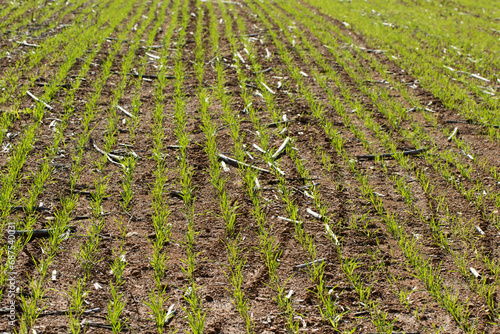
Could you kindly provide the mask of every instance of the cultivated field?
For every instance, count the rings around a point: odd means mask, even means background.
[[[0,224],[4,234],[0,247],[0,332],[13,333],[343,333],[499,333],[500,235],[500,112],[499,108],[500,14],[497,1],[454,0],[450,1],[392,0],[349,1],[325,0],[158,0],[146,1],[132,0],[12,1],[0,3]]]

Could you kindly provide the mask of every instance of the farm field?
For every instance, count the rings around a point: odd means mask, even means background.
[[[0,226],[4,234],[0,247],[0,333],[390,333],[499,333],[500,242],[500,110],[500,12],[495,1],[455,0],[451,1],[213,0],[108,0],[38,1],[0,2]]]

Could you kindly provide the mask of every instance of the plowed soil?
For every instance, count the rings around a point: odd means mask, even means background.
[[[298,189],[293,195],[306,231],[314,239],[318,259],[325,259],[324,280],[343,315],[338,325],[338,332],[378,333],[373,307],[385,312],[388,321],[394,321],[394,332],[421,333],[428,332],[459,333],[463,331],[454,318],[433,296],[424,282],[417,277],[397,242],[372,204],[361,192],[359,181],[343,158],[338,156],[322,125],[314,118],[309,104],[298,88],[263,22],[244,1],[234,4],[214,1],[222,57],[225,63],[226,92],[232,96],[231,105],[241,119],[241,134],[251,157],[246,162],[262,168],[269,168],[253,145],[259,143],[254,126],[245,110],[238,74],[233,66],[236,58],[228,41],[219,6],[229,8],[231,17],[241,17],[247,29],[242,33],[233,21],[234,36],[251,39],[263,69],[271,68],[265,75],[281,114],[288,120],[285,131],[309,171],[311,180],[304,180],[288,154],[279,159],[279,167],[285,174],[288,189],[296,189],[315,182],[335,231],[344,244],[341,256],[326,233],[323,222],[307,213],[306,208],[314,208],[314,201]],[[125,143],[139,156],[133,176],[133,198],[128,212],[120,206],[123,174],[121,166],[108,162],[100,172],[95,165],[103,156],[92,144],[104,148],[114,90],[121,80],[122,61],[131,44],[123,40],[98,100],[98,114],[90,124],[92,141],[86,142],[82,164],[84,168],[76,189],[80,194],[77,205],[71,214],[76,231],[63,241],[50,267],[40,315],[32,327],[33,333],[69,333],[67,291],[84,272],[76,255],[85,239],[92,215],[91,201],[96,179],[107,176],[107,196],[102,205],[104,226],[93,271],[87,281],[86,309],[100,308],[98,312],[82,315],[89,324],[80,327],[86,333],[109,333],[107,316],[112,276],[110,265],[122,240],[117,221],[122,221],[126,227],[124,284],[119,288],[127,301],[121,316],[126,320],[126,330],[135,333],[158,333],[147,302],[150,291],[155,291],[151,259],[153,238],[151,186],[155,182],[152,137],[155,79],[143,80],[137,92],[131,75],[123,96],[117,104],[131,111],[134,94],[140,94],[140,122],[134,139],[127,124],[131,119],[120,113],[114,150],[123,149]],[[428,223],[420,219],[413,207],[419,208],[424,215],[443,218],[440,228],[456,240],[455,253],[469,260],[467,268],[472,267],[492,284],[498,283],[490,270],[472,254],[471,246],[462,246],[455,225],[437,209],[436,197],[445,196],[450,212],[461,217],[465,236],[478,240],[474,245],[490,258],[497,259],[498,231],[485,217],[496,210],[494,201],[486,201],[483,213],[473,205],[423,157],[411,157],[426,174],[434,188],[435,197],[429,197],[416,180],[416,174],[404,168],[395,160],[386,160],[387,173],[376,161],[355,161],[358,170],[365,174],[387,212],[394,213],[407,232],[418,240],[419,251],[444,278],[443,284],[469,306],[471,320],[480,331],[499,332],[495,320],[482,297],[459,270],[450,252],[439,246]],[[189,0],[187,41],[183,47],[184,86],[190,143],[187,152],[188,162],[193,168],[192,186],[195,190],[195,250],[198,254],[194,277],[206,316],[204,333],[245,333],[245,323],[234,304],[228,275],[227,239],[218,198],[208,175],[209,160],[204,148],[205,141],[196,93],[200,86],[194,70],[196,21],[197,1]],[[297,270],[295,266],[310,262],[309,256],[295,237],[293,223],[282,218],[288,217],[274,174],[260,173],[259,177],[268,225],[280,248],[278,274],[291,297],[300,333],[337,333],[322,315],[314,284],[306,268]],[[245,260],[243,290],[249,302],[254,333],[287,333],[287,318],[275,300],[277,293],[270,287],[268,270],[258,249],[259,243],[252,202],[246,192],[241,172],[232,166],[223,171],[229,195],[239,206],[236,226]],[[319,63],[300,54],[274,20],[288,20],[287,24],[302,32],[339,76],[353,95],[400,148],[416,148],[394,128],[347,69],[338,64],[331,52],[309,27],[274,3],[268,3],[284,13],[280,18],[265,14],[277,35],[287,47],[293,63],[304,71],[303,81],[325,107],[325,114],[345,140],[344,147],[349,156],[371,154],[335,109],[325,91],[311,74],[312,69],[324,72]],[[166,194],[171,212],[172,239],[164,248],[169,258],[164,281],[169,298],[165,307],[175,304],[176,314],[165,331],[191,332],[186,316],[185,289],[189,282],[182,269],[186,255],[185,243],[187,224],[183,200],[170,194],[180,189],[174,118],[174,84],[170,81],[165,89],[164,132],[164,162],[169,171]],[[101,77],[103,64],[117,41],[111,39],[102,44],[74,98],[75,111],[64,130],[64,143],[50,162],[51,174],[36,202],[48,209],[36,215],[35,229],[44,229],[61,206],[61,198],[71,194],[70,183],[76,141],[84,129],[81,122],[87,101],[94,92],[93,83]],[[395,82],[417,82],[415,88],[406,87],[411,97],[423,105],[431,105],[437,116],[438,124],[430,124],[423,114],[414,111],[413,121],[424,125],[428,134],[440,148],[461,152],[454,142],[443,136],[441,129],[458,127],[460,136],[492,166],[499,166],[498,143],[489,141],[480,126],[465,123],[451,124],[445,121],[458,118],[455,111],[446,109],[439,99],[419,85],[415,78],[385,55],[372,53],[368,56],[387,66]],[[52,121],[63,118],[66,89],[59,89],[55,94],[36,134],[36,140],[21,171],[12,205],[23,206],[29,196],[33,181],[54,138]],[[33,298],[29,280],[38,277],[37,259],[44,257],[42,239],[33,239],[17,257],[18,284],[16,312],[19,318],[23,312],[21,298]],[[61,30],[49,31],[38,40],[31,40],[26,28],[20,27],[0,37],[0,50],[10,51],[0,59],[0,72],[5,79],[14,63],[33,49],[14,42],[28,39],[29,43],[39,43]],[[36,96],[42,96],[46,86],[36,84],[51,81],[63,60],[47,55],[29,71],[21,66],[18,88],[26,86]],[[20,115],[7,129],[0,156],[1,171],[5,173],[14,148],[20,143],[25,128],[35,121],[30,115]],[[220,153],[233,157],[234,143],[222,117],[222,105],[215,97],[209,108],[217,127],[217,148]],[[362,265],[355,270],[364,284],[371,287],[368,306],[360,297],[341,265],[343,259],[356,259]],[[161,44],[170,24],[174,3],[167,5],[166,18],[151,44],[173,49],[167,65],[173,67],[179,28],[175,27],[170,46]],[[351,125],[360,129],[377,153],[387,153],[379,138],[366,127],[365,120],[352,110]],[[36,105],[29,95],[19,96],[14,88],[11,98],[0,106],[1,110],[32,108]],[[374,49],[378,48],[336,19],[317,12],[318,16],[339,27],[362,47]],[[471,180],[459,179],[470,190],[475,180],[482,180],[485,187],[496,191],[496,180],[478,167]],[[267,104],[257,95],[253,95],[260,124],[273,123]],[[216,87],[218,78],[207,52],[203,85],[208,88]],[[395,174],[412,188],[413,206],[408,206],[392,179]],[[368,60],[357,54],[363,51],[345,46],[375,80],[384,80]],[[205,2],[199,2],[204,12],[202,47],[210,50],[209,23],[211,18]],[[284,140],[282,126],[270,129],[270,148],[277,149]],[[84,58],[75,62],[64,82],[72,86],[84,62]],[[0,330],[9,333],[19,330],[19,321],[12,327],[6,314],[0,314]],[[256,93],[255,73],[249,65],[244,67],[251,93]],[[21,221],[27,218],[25,211],[12,211],[1,219]],[[139,48],[135,54],[134,67],[139,67],[142,58],[156,51]],[[349,99],[332,81],[330,90],[348,107]],[[158,73],[158,62],[150,58],[144,72],[152,76]],[[390,98],[408,108],[413,106],[395,89]],[[64,17],[58,24],[70,24],[80,11],[75,11]],[[330,157],[333,169],[327,170],[321,160],[321,153]],[[146,39],[158,16],[155,19],[139,38]],[[0,308],[9,307],[5,289]],[[238,40],[241,55],[249,62],[242,43]],[[412,124],[404,119],[399,127],[408,129]],[[317,10],[298,0],[296,6]],[[128,18],[117,27],[117,31],[125,29]],[[474,228],[474,224],[485,233],[481,237]],[[129,39],[134,39],[137,32],[131,29]],[[14,87],[7,81],[2,81],[3,87]],[[47,24],[56,18],[52,16],[43,23]],[[402,298],[401,291],[410,293]]]

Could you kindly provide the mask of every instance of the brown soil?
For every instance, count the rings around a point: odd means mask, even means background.
[[[364,199],[355,176],[335,152],[321,126],[313,121],[307,101],[299,95],[292,79],[284,79],[284,89],[276,90],[275,101],[289,120],[301,115],[300,121],[290,123],[288,133],[296,139],[294,144],[319,188],[333,221],[339,223],[336,232],[343,240],[343,258],[359,260],[363,265],[357,269],[365,284],[372,285],[371,298],[395,323],[395,331],[422,332],[442,328],[445,333],[462,332],[452,316],[435,300],[407,262],[400,248],[369,201]],[[82,318],[105,325],[110,295],[110,264],[120,243],[116,220],[123,220],[127,226],[125,283],[121,288],[127,301],[123,314],[132,333],[158,333],[147,304],[149,291],[154,291],[153,269],[148,261],[154,252],[148,239],[153,237],[150,185],[155,181],[151,130],[153,119],[155,82],[143,81],[141,88],[141,122],[134,142],[120,116],[117,143],[130,144],[139,156],[133,182],[134,196],[129,214],[120,207],[122,168],[109,162],[101,175],[94,163],[103,156],[87,143],[83,163],[85,167],[77,189],[93,192],[96,177],[108,176],[109,196],[103,203],[105,225],[95,268],[89,279],[85,307],[89,309],[100,307],[101,311]],[[204,149],[204,138],[196,95],[198,84],[193,68],[196,24],[196,17],[191,17],[182,61],[185,67],[184,89],[190,136],[187,160],[194,169],[193,184],[196,190],[195,251],[199,253],[195,278],[206,314],[205,333],[244,333],[246,325],[233,304],[226,272],[228,264],[224,221],[219,218],[220,206],[207,172],[209,161]],[[445,285],[468,301],[478,328],[492,334],[499,330],[491,324],[484,301],[468,284],[468,279],[460,274],[450,254],[436,245],[429,227],[411,213],[389,177],[395,173],[410,179],[416,177],[393,161],[388,161],[389,176],[375,162],[361,162],[356,165],[366,174],[388,210],[397,213],[407,232],[421,238],[421,252],[436,266],[440,264]],[[264,188],[262,196],[270,200],[265,209],[268,217],[267,225],[276,237],[282,251],[278,273],[293,294],[293,306],[300,319],[300,331],[311,333],[334,333],[332,327],[322,318],[313,284],[307,271],[294,271],[294,266],[308,262],[308,256],[294,236],[293,224],[277,218],[287,215],[273,176],[261,173],[259,180]],[[252,203],[246,194],[240,173],[232,167],[225,174],[229,195],[239,203],[237,228],[242,238],[240,246],[246,258],[244,292],[249,301],[255,333],[286,333],[286,319],[274,300],[276,293],[269,286],[267,269],[257,249],[256,223],[251,214]],[[369,313],[343,271],[335,247],[325,234],[324,225],[304,212],[313,205],[312,200],[296,192],[293,199],[300,208],[306,231],[314,238],[319,258],[325,258],[327,264],[324,278],[345,314],[338,329],[366,333],[378,332]],[[51,210],[38,215],[35,228],[44,228],[59,207],[61,197],[69,194],[72,152],[79,134],[83,131],[80,121],[88,98],[93,92],[92,83],[100,77],[101,66],[111,50],[111,43],[104,43],[75,97],[76,111],[65,130],[65,144],[54,157],[52,177],[37,200]],[[168,196],[169,191],[179,189],[177,151],[166,150],[165,160],[169,179],[167,189],[173,234],[172,241],[164,248],[169,257],[165,282],[169,297],[166,307],[174,303],[178,312],[168,329],[191,332],[185,317],[184,288],[188,281],[181,268],[186,257],[184,241],[187,227],[182,200]],[[86,238],[81,237],[91,224],[88,220],[72,221],[78,232],[64,242],[49,271],[57,271],[57,279],[46,281],[45,311],[67,310],[68,306],[66,292],[83,273],[75,254]],[[495,228],[422,158],[421,161],[438,194],[446,194],[451,210],[462,213],[464,224],[471,219],[487,233],[475,244],[496,259],[498,244]],[[36,173],[53,138],[50,118],[60,118],[64,112],[62,102],[66,93],[61,89],[53,99],[54,112],[47,112],[34,146],[23,167],[15,200],[21,202],[28,197],[32,182],[31,173]],[[443,122],[456,117],[454,111],[446,110],[439,100],[419,86],[409,92],[423,104],[432,101],[439,120],[438,128],[427,127],[429,135],[443,148],[459,150],[446,140],[439,127],[454,126]],[[328,105],[326,113],[346,139],[346,151],[353,155],[369,154],[344,124],[331,105],[326,94],[311,76],[304,79],[319,100]],[[99,114],[93,124],[92,137],[97,146],[103,147],[110,103],[121,76],[112,74],[106,83],[99,99]],[[267,49],[274,55],[270,61],[259,58],[263,68],[274,68],[265,76],[275,88],[280,77],[290,77],[268,33],[262,32],[254,43],[258,54],[265,55]],[[498,166],[497,143],[489,142],[477,126],[458,123],[461,136],[493,166]],[[33,329],[38,333],[69,333],[68,317],[64,315],[48,315],[38,318]],[[165,92],[164,146],[177,144],[174,132],[173,105],[174,86],[169,83]],[[20,274],[19,287],[29,296],[28,278],[38,275],[33,261],[22,251],[15,266]],[[358,88],[356,83],[343,68],[336,68],[353,93],[359,97],[367,109],[373,110],[377,123],[389,128],[389,123]],[[232,108],[243,111],[244,105],[235,69],[228,66],[225,70],[228,94],[232,94]],[[303,187],[297,167],[289,156],[283,156],[279,166],[286,173],[288,187]],[[233,7],[232,15],[239,15],[245,20],[248,34],[264,28],[246,5]],[[435,206],[435,199],[428,197],[415,182],[412,188],[416,205],[430,214]],[[34,121],[28,116],[21,116],[7,131],[16,135],[9,140],[14,147],[19,142],[25,127]],[[416,80],[382,55],[372,55],[389,67],[396,80],[410,82]],[[51,59],[46,59],[30,73],[48,82],[56,72],[59,62],[53,63],[53,68],[43,68]],[[218,131],[218,151],[232,153],[234,146],[228,128]],[[220,46],[223,57],[230,63],[234,59],[223,25],[219,24]],[[90,196],[82,194],[72,216],[91,216]],[[259,142],[247,130],[256,132],[247,115],[240,113],[246,146]],[[254,105],[263,124],[272,122],[264,102],[256,97]],[[316,153],[318,147],[331,156],[334,169],[327,172]],[[223,125],[221,104],[215,98],[210,110],[218,127]],[[206,59],[205,86],[217,85],[217,75]],[[45,256],[37,239],[25,247],[35,259]],[[122,57],[128,52],[129,44],[124,43],[110,71],[120,72]],[[131,108],[134,85],[128,85],[119,105]],[[495,191],[497,183],[483,171],[473,176]],[[280,33],[299,67],[310,68]],[[209,11],[205,10],[204,47],[209,48]],[[1,170],[5,173],[12,150],[0,153]],[[271,129],[271,146],[276,148],[283,142],[276,129]],[[13,333],[6,316],[0,314],[0,330]],[[153,44],[161,44],[170,22],[166,21]],[[484,264],[474,262],[469,265],[488,277],[489,271]],[[352,223],[363,215],[367,223],[363,229],[353,229]],[[402,290],[413,290],[407,305],[397,295]],[[111,333],[107,328],[85,327],[85,333]],[[319,49],[322,45],[307,28],[297,23]],[[380,143],[373,132],[364,130],[367,139],[378,147]],[[3,59],[0,63],[0,72],[4,73],[15,61]],[[30,108],[34,102],[27,96],[20,101],[21,108]],[[403,147],[410,145],[396,131],[393,138]],[[68,75],[76,75],[84,62],[77,61]],[[43,95],[44,87],[34,86],[29,90],[37,96]],[[353,125],[364,129],[363,120],[353,115]],[[146,65],[146,74],[157,73],[152,63]],[[195,1],[190,1],[188,15],[197,11]],[[414,121],[426,124],[423,115],[415,114]],[[355,36],[361,45],[371,47],[362,36]],[[10,218],[22,220],[25,213],[13,213]],[[325,48],[323,53],[334,67],[335,62]],[[19,85],[29,82],[28,74],[23,73]],[[11,48],[10,43],[0,39],[0,48]],[[146,50],[138,49],[136,66]],[[496,208],[490,200],[485,208],[490,212]],[[403,97],[396,93],[392,98],[405,104]],[[255,164],[265,169],[264,163],[258,157]],[[247,76],[254,80],[255,74],[247,68]],[[388,280],[398,276],[398,287]],[[167,66],[174,66],[174,51]],[[217,22],[222,18],[220,10],[216,8]],[[474,182],[463,180],[466,187],[472,187]],[[377,75],[366,60],[366,69]],[[0,307],[7,307],[4,294]],[[171,41],[177,41],[177,27]],[[239,34],[237,25],[233,24],[235,35]],[[255,158],[259,156],[258,151],[250,151]],[[166,16],[170,19],[171,3]],[[22,53],[13,53],[13,60]],[[341,23],[328,19],[342,28]],[[442,226],[447,232],[452,226]]]

